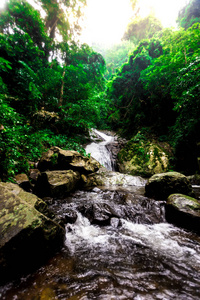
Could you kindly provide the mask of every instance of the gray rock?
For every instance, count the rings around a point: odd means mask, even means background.
[[[95,172],[99,169],[100,165],[95,159],[86,157],[80,154],[79,152],[70,150],[63,150],[58,147],[51,147],[48,151],[43,154],[38,164],[38,169],[42,171],[51,170],[67,170],[71,169],[72,170],[77,171],[83,174],[87,174]]]
[[[37,208],[44,211],[46,210],[46,204],[36,196],[22,190],[18,185],[10,183],[0,183],[0,252],[0,283],[1,283],[19,276],[36,268],[46,261],[46,259],[56,251],[63,245],[64,233],[64,229],[36,209]]]
[[[23,173],[24,174],[19,174],[15,175],[15,180],[18,185],[26,191],[29,192],[31,192],[33,188],[32,184],[31,184],[27,175]]]
[[[193,196],[194,195],[191,184],[187,177],[180,173],[176,172],[166,172],[168,173],[164,173],[156,174],[149,178],[148,182],[145,186],[145,196],[153,198],[159,200],[166,200],[169,195],[175,193],[181,193],[186,195]]]
[[[200,202],[193,198],[182,194],[173,194],[168,197],[166,205],[166,220],[169,222],[186,229],[191,230],[199,234],[200,234]]]
[[[38,178],[38,180],[35,187],[35,192],[38,196],[43,197],[47,197],[49,196],[55,198],[62,198],[66,196],[70,192],[75,189],[76,186],[80,179],[80,174],[71,170],[64,170],[62,171],[48,171],[41,173],[41,174]]]

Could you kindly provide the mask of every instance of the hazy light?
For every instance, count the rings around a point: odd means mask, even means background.
[[[130,0],[87,0],[87,5],[85,17],[84,22],[85,26],[82,33],[81,41],[87,43],[91,45],[93,42],[108,45],[120,42],[123,35],[132,15]],[[140,11],[140,15],[143,17],[147,16],[152,11],[156,17],[161,20],[163,27],[176,27],[176,20],[178,16],[178,12],[189,0],[170,0],[166,1],[158,0],[139,0]]]
[[[5,7],[6,1],[7,0],[0,0],[0,9],[3,9]]]
[[[84,19],[85,28],[82,35],[82,40],[86,40],[86,42],[90,44],[93,42],[101,43],[110,44],[117,42],[121,39],[132,12],[129,0],[87,0],[88,7],[86,8],[85,21]]]
[[[140,0],[139,4],[141,8],[140,13],[143,17],[147,15],[151,12],[153,12],[155,16],[159,19],[164,27],[176,27],[176,18],[177,20],[179,10],[189,1],[187,0],[170,0],[166,1],[156,0]]]

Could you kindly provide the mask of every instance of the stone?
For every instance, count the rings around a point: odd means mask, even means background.
[[[122,148],[118,154],[118,168],[120,172],[132,175],[147,177],[149,177],[157,173],[162,173],[168,171],[169,167],[169,156],[170,158],[169,150],[170,146],[165,143],[159,143],[155,141],[143,140],[138,140],[135,138],[133,138]]]
[[[63,198],[68,195],[69,192],[73,191],[76,187],[80,179],[80,174],[71,170],[59,170],[57,171],[48,171],[41,173],[41,174],[38,178],[37,182],[35,186],[35,193],[40,197],[48,197],[59,198]]]
[[[35,184],[37,182],[38,176],[42,173],[37,169],[30,169],[29,172],[29,178],[32,184]]]
[[[164,173],[156,174],[149,178],[148,182],[145,186],[145,195],[148,197],[153,198],[159,200],[167,200],[167,197],[171,194],[176,193],[180,193],[191,196],[195,196],[192,190],[192,187],[190,182],[186,176],[180,173],[176,172],[168,172]]]
[[[45,210],[46,208],[46,204],[36,196],[21,189],[18,185],[10,183],[0,183],[0,253],[0,284],[15,278],[34,270],[47,260],[51,255],[57,251],[63,246],[64,234],[64,229],[36,209]]]
[[[174,225],[179,226],[186,229],[191,230],[199,234],[200,234],[200,202],[198,201],[194,198],[181,194],[173,194],[168,197],[165,210],[166,218],[166,219],[169,223],[173,223]]]
[[[97,172],[100,166],[100,165],[96,160],[91,157],[92,158],[85,157],[76,151],[64,150],[60,150],[58,156],[58,164],[60,168],[65,169],[71,169],[75,171],[77,171],[83,174],[87,174]]]
[[[19,174],[15,175],[15,178],[14,178],[17,184],[26,191],[29,192],[31,192],[33,188],[32,184],[31,184],[27,175],[25,174]]]
[[[69,169],[80,172],[80,173],[87,174],[95,172],[99,169],[100,165],[95,159],[86,157],[80,154],[79,152],[71,150],[65,150],[61,149],[58,147],[51,147],[47,152],[43,153],[43,154],[38,164],[38,168],[40,171],[53,170],[69,170]]]
[[[83,174],[81,176],[82,185],[87,188],[89,187],[102,186],[135,186],[142,187],[146,185],[147,180],[139,176],[134,176],[117,172],[110,171],[103,167],[101,167],[98,171],[98,172],[87,175],[87,176]]]
[[[47,170],[51,170],[58,169],[57,162],[58,158],[58,154],[59,148],[57,147],[53,147],[48,150],[48,151],[43,153],[41,158],[38,163],[38,169],[42,172]]]

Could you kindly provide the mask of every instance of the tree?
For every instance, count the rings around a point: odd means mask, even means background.
[[[129,40],[133,42],[133,43],[137,43],[143,39],[145,39],[152,38],[155,33],[162,30],[162,26],[160,21],[158,19],[151,15],[148,16],[142,19],[141,17],[137,17],[132,20],[128,25],[125,34],[124,32],[123,40]]]
[[[45,23],[46,30],[50,38],[54,40],[57,34],[63,37],[63,41],[67,41],[75,34],[80,31],[80,26],[78,25],[78,21],[82,14],[82,10],[86,4],[86,0],[76,0],[72,1],[66,0],[40,0],[41,6],[44,10],[46,12]],[[73,22],[69,22],[69,15],[73,16]]]
[[[186,29],[192,26],[194,23],[199,22],[200,22],[200,0],[191,0],[190,2],[181,9],[178,15],[178,17],[177,22],[179,26],[184,28]]]

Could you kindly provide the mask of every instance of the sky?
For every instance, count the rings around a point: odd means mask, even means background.
[[[87,5],[84,21],[85,28],[83,29],[82,38],[81,40],[91,45],[94,43],[98,43],[106,45],[111,45],[117,43],[119,43],[122,37],[129,22],[132,12],[130,4],[130,0],[87,0],[88,6]],[[189,1],[187,0],[139,0],[139,4],[141,8],[140,11],[141,16],[144,17],[148,15],[152,10],[156,17],[160,19],[164,27],[176,27],[176,19],[178,15],[178,11]]]
[[[105,46],[110,46],[114,44],[119,43],[125,31],[130,19],[132,12],[130,0],[87,0],[87,7],[85,10],[85,16],[82,23],[83,27],[81,38],[81,43],[86,43],[92,46],[94,43],[101,44]],[[190,0],[139,0],[139,4],[141,8],[140,11],[141,16],[144,17],[148,15],[152,10],[156,17],[160,19],[164,27],[176,27],[176,19],[178,15],[178,11]],[[4,6],[6,0],[0,0],[0,9]],[[34,0],[27,0],[30,2],[34,2]]]

